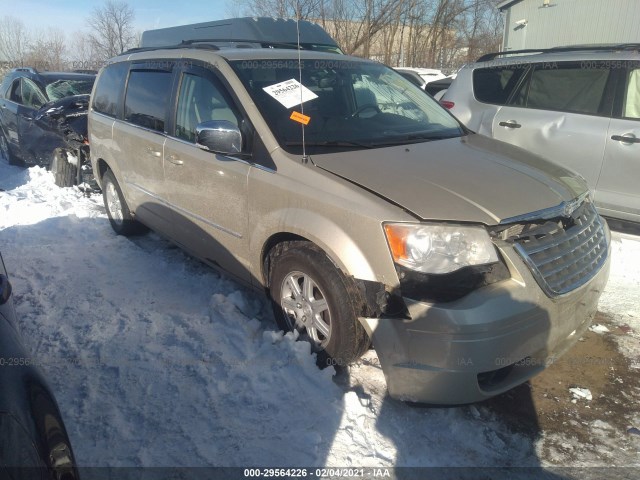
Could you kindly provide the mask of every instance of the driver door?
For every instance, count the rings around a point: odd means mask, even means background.
[[[38,109],[47,103],[47,99],[41,90],[32,80],[23,77],[21,80],[21,102],[18,106],[17,111],[17,140],[22,158],[25,162],[29,162],[33,160],[33,153],[29,148],[29,131],[36,113]]]
[[[188,66],[181,73],[177,90],[176,108],[172,116],[173,127],[165,145],[165,182],[169,201],[172,209],[175,240],[197,256],[245,281],[250,281],[247,265],[248,240],[247,181],[251,166],[248,162],[236,156],[223,155],[202,149],[196,145],[196,126],[203,122],[213,120],[225,120],[239,127],[242,122],[242,116],[225,87],[213,72],[203,67]]]

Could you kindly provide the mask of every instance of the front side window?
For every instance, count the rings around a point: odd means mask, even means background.
[[[536,67],[532,74],[528,88],[528,93],[525,107],[539,109],[597,115],[601,113],[605,107],[603,101],[608,79],[611,71],[605,68],[582,68],[578,65],[558,67],[555,63]]]
[[[34,109],[38,109],[47,102],[47,99],[35,83],[29,79],[23,78],[21,87],[22,103],[24,106],[29,107]]]
[[[185,73],[182,78],[179,93],[176,116],[176,130],[175,135],[179,138],[191,142],[195,142],[196,126],[202,122],[214,120],[223,120],[231,122],[235,126],[239,126],[238,117],[231,105],[222,93],[222,87],[215,82],[207,78],[193,74]]]
[[[125,120],[142,127],[162,132],[165,127],[165,118],[167,106],[170,97],[172,73],[167,71],[143,70],[132,70],[129,77],[125,99]]]
[[[625,118],[634,119],[640,119],[640,69],[634,69],[629,74],[627,85],[624,108],[623,110]]]
[[[457,120],[422,90],[388,67],[372,62],[334,59],[326,60],[305,59],[299,69],[296,61],[232,61],[231,64],[282,147],[289,152],[298,153],[302,144],[302,124],[294,120],[302,118],[307,122],[305,128],[305,145],[326,150],[372,148],[450,138],[463,135],[464,131]],[[301,105],[293,98],[278,101],[274,96],[284,97],[300,82],[310,98]]]

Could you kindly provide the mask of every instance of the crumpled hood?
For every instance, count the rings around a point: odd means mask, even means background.
[[[586,184],[576,174],[517,147],[479,135],[474,134],[458,138],[374,149],[312,155],[311,160],[319,167],[373,191],[408,210],[423,220],[439,220],[482,223],[490,225],[499,223],[505,219],[549,208],[576,197],[587,190]]]

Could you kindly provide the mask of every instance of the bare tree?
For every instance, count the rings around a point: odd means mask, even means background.
[[[70,66],[72,70],[97,70],[102,66],[102,62],[98,57],[89,34],[85,32],[77,32],[74,36],[69,53]]]
[[[35,32],[32,36],[28,52],[26,56],[26,65],[34,67],[40,70],[65,70],[66,39],[65,34],[62,30],[51,27],[45,31]]]
[[[253,15],[286,18],[295,18],[299,15],[300,20],[318,19],[323,8],[324,0],[247,0],[239,3],[244,3],[246,12]]]
[[[346,53],[360,55],[366,57],[374,55],[378,56],[379,49],[380,60],[386,60],[387,52],[391,48],[397,34],[397,27],[392,41],[390,34],[387,30],[397,25],[407,2],[406,0],[365,0],[357,3],[351,0],[327,0],[323,13],[324,17],[323,26],[336,41]],[[318,17],[309,17],[313,20]]]
[[[14,17],[8,16],[0,18],[0,56],[0,60],[4,60],[12,66],[24,66],[29,49],[30,43],[29,35],[22,21]]]
[[[92,29],[89,36],[93,48],[98,58],[103,61],[115,56],[136,45],[136,33],[133,26],[134,16],[134,11],[130,5],[124,1],[114,0],[107,0],[102,7],[97,7],[88,20],[88,24]]]

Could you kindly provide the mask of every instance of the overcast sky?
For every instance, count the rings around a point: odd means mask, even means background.
[[[135,12],[135,22],[136,30],[142,30],[215,20],[237,15],[238,8],[235,0],[128,0]],[[104,0],[0,0],[0,16],[12,16],[21,20],[29,30],[36,30],[52,26],[60,28],[69,33],[84,29],[84,23],[86,19],[96,7],[104,4]]]

